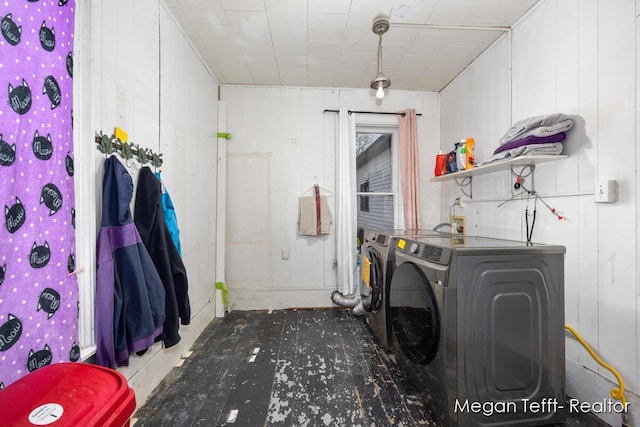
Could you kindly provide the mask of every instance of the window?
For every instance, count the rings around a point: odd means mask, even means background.
[[[397,138],[396,128],[376,128],[359,126],[356,130],[356,189],[358,197],[357,224],[357,229],[371,229],[375,230],[400,228],[398,210],[398,199],[396,174],[397,168],[397,153],[395,145]]]
[[[360,197],[359,195],[360,201],[360,211],[367,212],[369,211],[369,196],[367,195],[361,195]],[[369,192],[369,181],[365,181],[364,183],[360,184],[360,191],[361,193],[365,193]]]

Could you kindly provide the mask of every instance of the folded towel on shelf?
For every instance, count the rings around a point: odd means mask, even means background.
[[[499,148],[495,150],[493,154],[498,154],[498,153],[527,145],[543,144],[546,143],[563,142],[566,137],[566,132],[560,132],[560,133],[547,136],[541,136],[541,137],[530,135],[523,138],[519,139],[503,144]]]
[[[500,152],[491,156],[487,161],[483,162],[483,164],[494,162],[494,161],[507,159],[519,156],[534,155],[560,155],[563,150],[563,142],[552,142],[550,143],[542,143],[525,145]]]
[[[561,113],[554,113],[545,115],[535,116],[518,121],[505,133],[499,141],[500,145],[532,135],[533,136],[542,137],[556,134],[568,131],[573,125],[573,119],[566,115]]]

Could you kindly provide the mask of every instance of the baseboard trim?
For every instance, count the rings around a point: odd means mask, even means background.
[[[297,308],[323,308],[330,307],[334,305],[331,299],[331,294],[334,290],[329,288],[297,289],[293,290],[289,289],[242,289],[230,288],[228,297],[229,311],[238,310],[244,311],[249,310],[263,310]]]
[[[592,404],[602,403],[603,400],[616,402],[620,402],[611,397],[611,390],[619,386],[593,371],[568,359],[566,361],[566,389],[567,395],[580,401]],[[625,396],[629,405],[629,419],[632,426],[640,426],[640,397],[625,390]],[[593,413],[611,426],[619,426],[622,422],[621,414],[613,412],[609,412],[605,411],[601,413]]]
[[[168,349],[157,348],[153,351],[148,360],[144,360],[148,355],[143,356],[141,363],[135,371],[130,371],[128,367],[123,370],[123,374],[126,376],[130,387],[135,391],[136,403],[136,409],[143,405],[154,390],[181,358],[184,353],[191,348],[199,336],[215,317],[215,301],[212,299],[209,303],[194,316],[192,316],[190,325],[181,326],[179,332],[181,336],[181,341],[176,345]]]

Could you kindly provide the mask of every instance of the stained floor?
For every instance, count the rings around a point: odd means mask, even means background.
[[[271,426],[439,426],[437,422],[397,365],[393,355],[377,343],[362,317],[354,317],[349,311],[340,309],[298,310],[233,312],[222,318],[215,319],[205,330],[191,349],[193,353],[182,366],[173,368],[142,407],[134,413],[135,427],[184,426],[240,426],[244,427]],[[607,425],[595,417],[584,415],[577,419],[567,419],[567,426],[599,427]]]

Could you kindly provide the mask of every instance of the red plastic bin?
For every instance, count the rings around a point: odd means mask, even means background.
[[[0,391],[0,427],[36,426],[65,427],[89,426],[102,427],[118,427],[129,426],[130,418],[136,406],[134,391],[129,387],[125,377],[117,371],[96,365],[81,363],[57,363],[40,368],[16,381]]]

